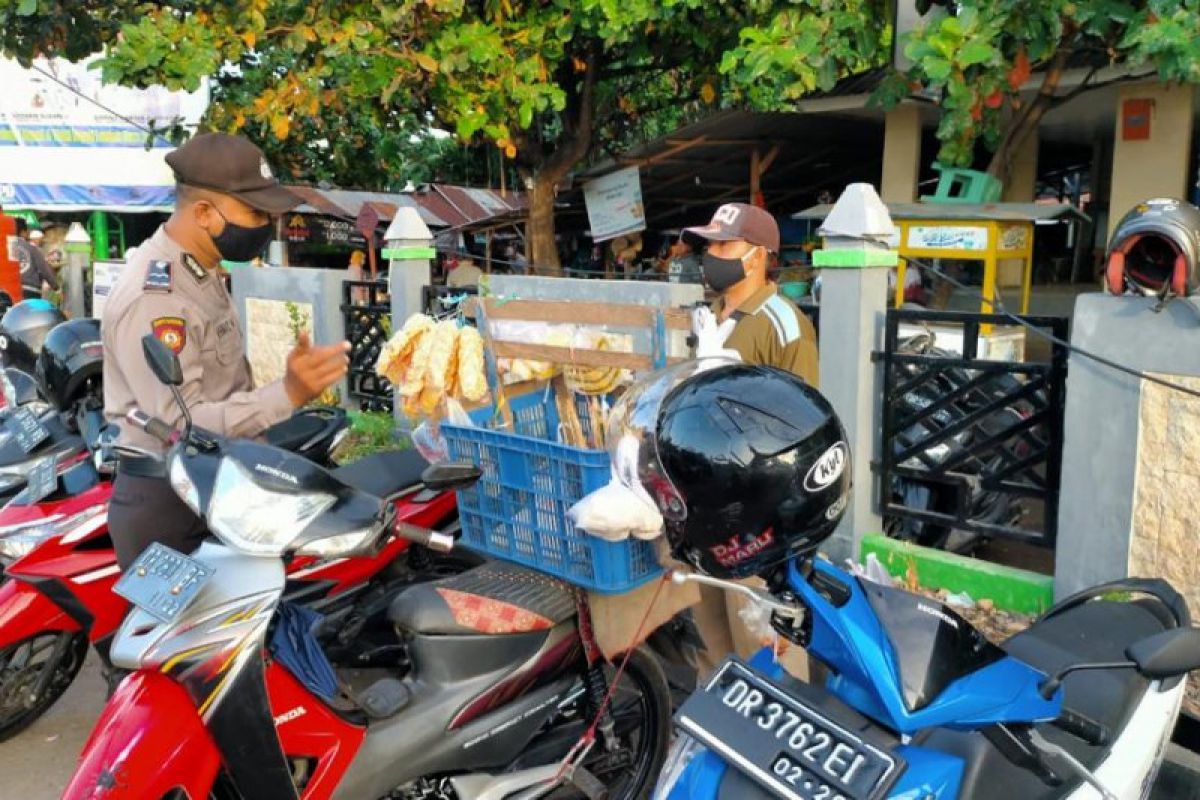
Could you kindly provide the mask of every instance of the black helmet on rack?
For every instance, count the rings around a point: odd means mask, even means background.
[[[103,350],[99,320],[86,318],[67,321],[55,326],[47,336],[37,360],[36,375],[47,400],[60,410],[65,410],[89,393],[100,399],[103,363],[102,354]]]
[[[33,375],[37,357],[48,334],[54,327],[66,319],[62,312],[50,302],[39,299],[28,299],[15,304],[0,319],[0,358],[5,366],[17,368]]]
[[[1127,291],[1156,296],[1186,296],[1200,288],[1197,271],[1200,266],[1200,210],[1188,203],[1173,199],[1152,199],[1139,204],[1122,218],[1111,237],[1106,265],[1106,287],[1111,293],[1121,295]]]
[[[630,457],[633,439],[637,438],[637,480],[662,513],[673,556],[717,578],[739,578],[761,573],[793,557],[810,553],[833,533],[847,506],[850,488],[850,453],[840,421],[824,397],[793,374],[778,369],[715,359],[681,364],[647,377],[623,396],[610,416],[609,439],[615,458]],[[627,465],[617,464],[617,474],[632,474]]]

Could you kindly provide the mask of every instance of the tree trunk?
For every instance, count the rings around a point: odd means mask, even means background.
[[[529,191],[529,212],[527,228],[527,238],[529,246],[529,258],[533,274],[561,276],[561,267],[556,242],[554,211],[556,177],[543,171],[533,174],[531,187]]]
[[[1010,178],[1013,160],[1030,134],[1037,130],[1044,115],[1053,107],[1057,90],[1072,51],[1069,46],[1061,46],[1047,67],[1042,84],[1035,98],[1012,117],[986,172],[997,178],[1006,186]]]

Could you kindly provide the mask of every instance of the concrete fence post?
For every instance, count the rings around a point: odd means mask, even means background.
[[[431,283],[431,265],[436,252],[433,246],[433,236],[415,208],[399,208],[384,235],[385,245],[381,255],[388,261],[388,274],[393,331],[398,330],[412,314],[423,311],[422,289]],[[400,411],[399,397],[393,392],[393,405],[395,417],[404,426],[407,419]]]
[[[897,264],[898,254],[888,244],[896,229],[885,206],[871,184],[860,183],[847,186],[818,232],[824,239],[824,248],[814,252],[814,266],[821,267],[820,322],[820,389],[833,405],[845,428],[852,455],[853,490],[845,517],[824,550],[836,562],[857,557],[863,535],[882,532],[882,521],[876,510],[877,482],[870,465],[880,452],[881,384],[871,355],[882,347],[888,295],[887,270]]]
[[[72,223],[64,240],[64,247],[66,254],[66,262],[59,275],[60,285],[62,289],[62,306],[65,313],[72,318],[82,318],[85,314],[85,286],[86,278],[92,263],[92,244],[91,237],[79,222]]]

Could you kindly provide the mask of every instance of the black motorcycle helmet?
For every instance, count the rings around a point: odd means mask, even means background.
[[[102,376],[103,350],[99,320],[87,318],[61,322],[46,337],[37,361],[36,375],[47,400],[60,410],[65,410],[90,391],[99,399]]]
[[[0,319],[0,358],[5,366],[15,367],[31,374],[35,373],[37,357],[49,332],[66,319],[62,312],[50,302],[39,299],[28,299],[15,304]]]
[[[1200,266],[1200,210],[1188,203],[1173,199],[1151,199],[1137,205],[1120,220],[1111,237],[1106,265],[1106,288],[1113,294],[1124,294],[1128,291],[1153,296],[1187,296],[1199,288],[1197,271]]]
[[[850,486],[850,453],[840,421],[823,396],[796,376],[780,369],[712,359],[683,364],[650,376],[619,401],[610,420],[609,440],[617,454],[623,446],[611,437],[639,438],[637,474],[642,487],[659,508],[673,556],[717,578],[740,578],[762,573],[793,557],[810,553],[834,532],[846,508]],[[618,464],[618,475],[631,472]]]

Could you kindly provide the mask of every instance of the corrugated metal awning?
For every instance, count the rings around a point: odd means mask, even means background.
[[[443,228],[451,224],[408,195],[335,189],[324,189],[306,186],[288,186],[287,188],[304,199],[304,204],[296,209],[297,212],[334,216],[351,220],[356,219],[363,206],[369,204],[379,213],[381,221],[390,221],[398,208],[407,207],[416,208],[427,226]]]

